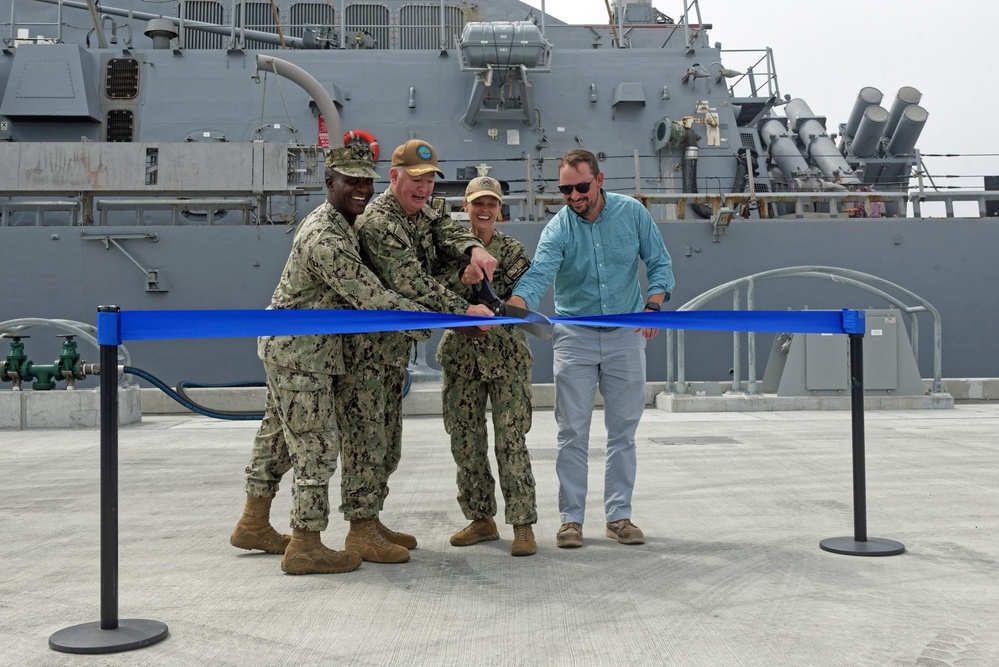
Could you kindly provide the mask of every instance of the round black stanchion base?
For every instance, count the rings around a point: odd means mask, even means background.
[[[57,651],[78,654],[100,654],[122,652],[146,647],[158,643],[168,636],[168,627],[159,621],[136,619],[120,619],[116,629],[102,629],[99,621],[67,627],[52,634],[49,639],[50,648]]]
[[[892,540],[880,538],[869,538],[865,541],[858,541],[851,537],[826,538],[820,542],[820,548],[829,552],[847,555],[864,556],[889,556],[901,554],[906,550],[902,543]]]

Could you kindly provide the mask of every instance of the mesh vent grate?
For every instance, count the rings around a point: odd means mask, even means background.
[[[183,5],[182,16],[187,20],[197,21],[219,25],[226,25],[222,3],[211,0],[186,0]],[[224,36],[184,27],[182,36],[184,46],[189,49],[217,49],[222,48]]]
[[[105,138],[109,142],[129,142],[133,141],[134,121],[133,111],[129,110],[110,110],[107,115],[106,126],[107,133]]]
[[[236,6],[236,23],[246,29],[262,32],[277,34],[278,30],[275,24],[274,16],[271,6],[268,2],[247,2]],[[247,39],[244,42],[245,47],[251,49],[272,49],[278,47],[259,40]]]
[[[441,6],[405,6],[400,9],[400,47],[404,49],[418,49],[457,48],[457,40],[464,26],[464,15],[459,7],[445,6],[444,44],[440,43],[442,39],[440,23]]]
[[[115,99],[134,99],[138,93],[139,64],[135,59],[116,58],[109,61],[106,68],[105,92],[108,98]]]
[[[323,28],[337,26],[337,21],[333,7],[319,3],[295,3],[290,8],[290,25],[287,32],[292,36],[302,38],[305,27],[314,27]]]
[[[389,32],[390,15],[388,8],[382,5],[362,3],[354,3],[345,7],[346,40],[349,49],[358,34],[367,34],[374,40],[378,49],[390,49]]]

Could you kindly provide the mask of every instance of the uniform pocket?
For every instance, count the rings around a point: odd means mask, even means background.
[[[298,392],[308,392],[319,391],[324,385],[329,384],[329,378],[325,378],[321,380],[319,374],[301,372],[288,369],[283,369],[275,373],[275,384],[281,389]]]
[[[319,374],[283,369],[274,373],[275,397],[287,428],[296,433],[327,433],[336,429],[331,377]]]

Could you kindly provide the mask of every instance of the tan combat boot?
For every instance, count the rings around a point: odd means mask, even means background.
[[[278,533],[269,523],[269,513],[273,497],[259,498],[248,495],[243,513],[230,537],[230,545],[247,550],[260,550],[267,553],[278,554],[284,553],[291,539],[290,536]]]
[[[361,565],[361,558],[355,553],[331,550],[321,543],[319,532],[307,531],[294,528],[292,537],[281,561],[281,568],[284,572],[292,575],[345,573],[355,570]]]
[[[473,520],[470,524],[450,537],[450,544],[453,546],[468,546],[476,544],[480,542],[498,540],[499,536],[495,521],[490,517]]]
[[[417,548],[417,539],[412,535],[392,530],[381,523],[380,519],[376,517],[374,520],[377,528],[382,535],[390,542],[404,547],[409,550]]]
[[[535,538],[533,532],[532,526],[528,524],[514,526],[514,539],[511,546],[511,556],[527,556],[534,555],[537,550]]]
[[[409,550],[402,546],[389,541],[378,528],[375,518],[374,519],[351,520],[351,526],[345,540],[345,549],[356,554],[365,561],[377,563],[402,563],[410,560]]]

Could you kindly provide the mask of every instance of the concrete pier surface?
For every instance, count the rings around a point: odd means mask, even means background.
[[[602,411],[595,411],[591,440],[589,505],[582,549],[556,549],[555,418],[550,410],[536,410],[529,439],[538,491],[538,555],[514,559],[509,553],[512,529],[501,526],[501,540],[463,548],[450,547],[448,537],[467,523],[455,500],[454,464],[439,416],[406,417],[403,458],[381,519],[391,527],[414,533],[421,542],[406,565],[366,564],[349,574],[290,576],[279,571],[280,556],[246,553],[227,543],[244,501],[242,476],[257,422],[224,422],[191,415],[154,415],[119,430],[118,618],[159,620],[170,628],[168,638],[144,649],[105,655],[73,655],[49,649],[52,632],[101,619],[100,542],[100,435],[98,429],[0,431],[0,564],[0,665],[750,665],[999,666],[999,404],[959,402],[953,410],[866,411],[867,535],[903,542],[905,554],[881,557],[847,556],[820,550],[822,539],[855,535],[849,411],[671,413],[648,408],[638,434],[639,471],[632,518],[646,533],[646,545],[624,546],[604,536]],[[290,494],[290,476],[275,500],[274,525],[286,531]],[[335,513],[323,540],[341,549],[347,526]],[[335,510],[339,493],[338,474],[331,494]]]

